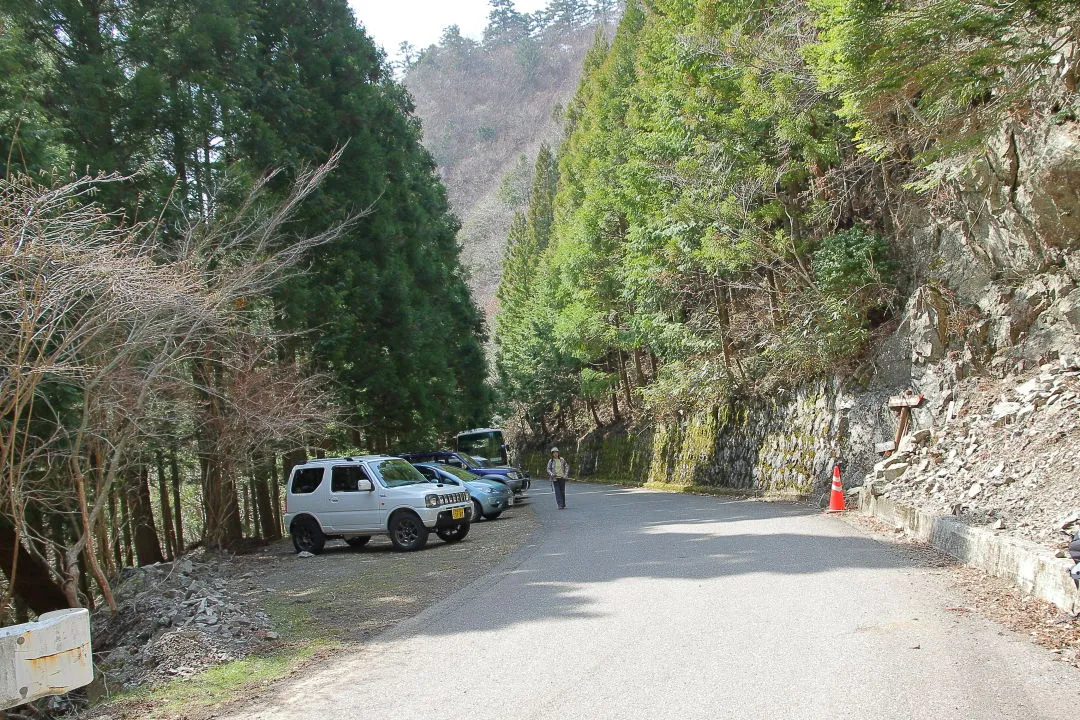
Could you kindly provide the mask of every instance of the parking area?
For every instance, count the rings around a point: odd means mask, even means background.
[[[475,522],[470,535],[460,543],[446,544],[433,536],[423,551],[405,553],[395,552],[388,537],[376,536],[364,548],[351,547],[341,540],[330,540],[321,554],[311,557],[299,557],[288,538],[235,560],[238,574],[258,579],[246,591],[274,617],[285,640],[291,636],[327,638],[348,643],[367,640],[398,621],[414,615],[490,570],[533,534],[539,523],[527,502],[503,514],[498,520]]]

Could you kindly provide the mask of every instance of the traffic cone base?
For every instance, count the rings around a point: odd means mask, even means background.
[[[841,479],[839,466],[834,466],[832,487],[829,507],[826,512],[830,513],[841,512],[845,511],[845,499]]]

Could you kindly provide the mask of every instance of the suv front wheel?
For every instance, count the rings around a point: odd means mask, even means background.
[[[326,538],[318,524],[315,520],[309,517],[302,517],[293,522],[290,530],[296,553],[307,552],[317,554],[322,551],[325,544]]]
[[[417,515],[411,512],[401,512],[393,518],[389,526],[391,540],[395,549],[401,551],[414,551],[423,548],[427,543],[429,531]]]

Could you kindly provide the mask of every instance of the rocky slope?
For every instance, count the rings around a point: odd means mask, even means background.
[[[1044,365],[1022,377],[1011,375],[999,380],[986,377],[967,378],[930,408],[937,421],[933,429],[922,429],[906,436],[897,451],[877,464],[864,480],[874,492],[935,514],[952,514],[971,523],[985,525],[1052,547],[1060,547],[1064,536],[1060,530],[1073,524],[1080,515],[1080,369],[1060,362]]]
[[[96,667],[103,672],[105,685],[111,692],[179,677],[187,677],[214,665],[240,658],[257,651],[269,649],[278,638],[267,615],[256,601],[260,584],[251,572],[238,573],[230,557],[207,554],[197,551],[174,562],[124,569],[114,591],[119,611],[114,616],[104,606],[92,616]]]

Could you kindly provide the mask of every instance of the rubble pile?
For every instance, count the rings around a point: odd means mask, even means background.
[[[1009,532],[1049,547],[1061,548],[1064,537],[1060,531],[1080,517],[1080,370],[1065,364],[1046,364],[1025,381],[1011,376],[1001,380],[971,378],[945,394],[940,406],[933,409],[936,415],[933,427],[918,430],[904,437],[896,451],[875,466],[865,480],[872,492],[935,514],[954,514],[965,521]]]
[[[239,658],[266,647],[279,637],[270,628],[269,617],[246,595],[255,590],[250,573],[237,577],[228,558],[194,552],[174,562],[124,569],[113,588],[119,611],[113,616],[104,606],[93,615],[95,663],[104,673],[109,689],[116,690],[193,674],[216,664]]]

